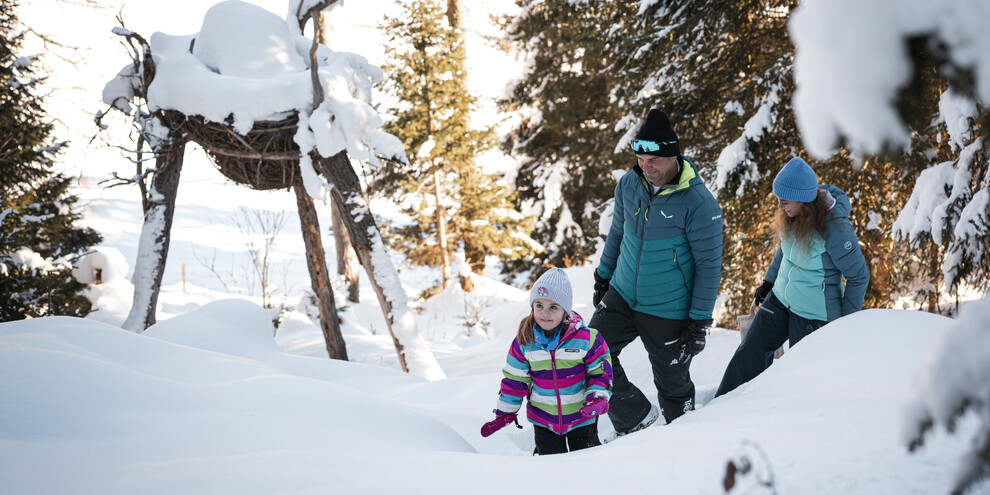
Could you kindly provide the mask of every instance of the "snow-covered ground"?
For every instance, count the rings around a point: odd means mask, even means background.
[[[110,31],[119,1],[98,14],[74,4],[59,4],[64,30],[48,22],[52,0],[26,6],[24,19],[46,33],[65,32],[67,44],[87,47],[78,72],[53,75],[53,85],[72,90],[55,97],[74,101],[76,116],[64,114],[74,144],[65,163],[79,177],[86,222],[106,236],[101,248],[104,283],[91,288],[98,310],[86,319],[56,318],[0,323],[0,487],[3,494],[348,493],[558,493],[596,491],[612,493],[721,493],[727,463],[752,462],[755,474],[739,477],[734,493],[774,493],[756,480],[768,478],[778,494],[926,494],[947,492],[976,423],[966,416],[952,437],[937,428],[918,453],[907,453],[903,423],[926,352],[953,320],[920,312],[872,309],[838,321],[811,335],[756,380],[717,400],[710,400],[739,338],[736,332],[716,329],[691,371],[698,388],[698,409],[670,425],[659,425],[600,447],[561,456],[533,457],[532,427],[507,428],[486,439],[479,436],[480,425],[491,418],[506,351],[528,300],[526,288],[506,286],[495,277],[476,279],[476,291],[467,296],[455,286],[416,305],[416,323],[448,378],[431,382],[401,372],[385,323],[366,276],[361,277],[361,302],[349,303],[337,292],[350,362],[327,360],[322,337],[302,304],[309,281],[293,193],[254,191],[226,182],[194,145],[189,148],[180,183],[169,255],[158,307],[158,324],[139,335],[120,329],[131,303],[130,277],[141,227],[140,197],[134,188],[103,188],[98,184],[111,170],[127,175],[133,168],[114,151],[95,143],[86,147],[88,118],[101,107],[98,93],[128,59]],[[236,226],[237,214],[286,214],[272,252],[273,302],[291,310],[277,330],[272,327],[253,278],[247,246],[264,241],[261,233]],[[210,2],[130,0],[123,11],[128,27],[147,36],[155,30],[180,35],[196,32]],[[389,1],[348,2],[331,13],[331,48],[358,52],[380,64],[374,28]],[[400,280],[412,300],[439,280],[436,269],[407,267],[395,256]],[[635,383],[654,396],[647,357],[640,344],[625,349],[622,362]],[[592,266],[567,268],[575,290],[575,311],[591,318]],[[474,84],[502,85],[510,71],[492,56],[472,57],[490,66]],[[467,15],[483,19],[486,9],[506,9],[504,0],[477,1]],[[285,0],[251,1],[281,14]],[[332,236],[325,235],[329,269],[335,273]],[[371,203],[380,218],[395,214],[386,203]],[[485,167],[504,168],[506,156],[489,156]],[[321,226],[330,227],[328,206],[318,204]],[[602,419],[601,436],[612,431],[609,421]],[[987,483],[975,492],[990,493]]]
[[[972,422],[963,420],[957,437],[936,432],[918,454],[908,454],[900,436],[902,415],[924,350],[952,320],[931,314],[894,310],[870,310],[839,320],[808,337],[754,381],[715,401],[710,400],[723,370],[738,341],[738,332],[716,330],[692,368],[700,408],[669,425],[659,425],[593,449],[557,456],[533,457],[532,426],[505,429],[485,439],[477,431],[490,417],[500,381],[500,368],[517,320],[526,309],[526,292],[486,280],[475,294],[488,304],[482,312],[492,323],[487,335],[469,338],[457,320],[464,295],[454,288],[427,302],[418,322],[433,329],[432,347],[448,378],[430,382],[397,371],[389,339],[349,325],[345,339],[355,362],[332,361],[319,355],[323,347],[318,329],[305,319],[294,320],[274,332],[266,313],[253,302],[236,299],[218,300],[161,322],[139,335],[93,320],[56,317],[0,324],[0,486],[9,494],[213,493],[505,493],[559,493],[606,490],[610,493],[720,493],[727,462],[749,459],[756,473],[769,473],[778,493],[932,494],[946,492]],[[648,362],[642,348],[634,344],[621,357],[634,382],[651,391]],[[752,475],[739,478],[736,493],[764,493]],[[591,292],[578,285],[576,310],[587,313]],[[591,279],[589,269],[567,269],[578,283]],[[163,294],[172,305],[184,299],[173,289]],[[602,419],[601,434],[612,431],[608,419]]]
[[[918,453],[908,454],[903,435],[909,404],[918,398],[914,382],[931,347],[954,320],[921,312],[871,309],[840,320],[811,335],[753,382],[717,400],[710,400],[739,338],[737,332],[717,329],[692,367],[700,408],[670,425],[660,425],[594,449],[553,457],[533,457],[532,426],[506,429],[482,439],[479,427],[491,418],[506,352],[519,320],[527,311],[528,291],[487,278],[476,278],[476,291],[466,295],[456,285],[417,305],[416,323],[448,378],[431,382],[402,373],[368,278],[361,276],[361,302],[342,304],[343,332],[351,362],[327,360],[321,333],[298,303],[307,278],[297,219],[291,211],[278,242],[276,261],[296,297],[283,300],[292,310],[276,331],[258,296],[241,287],[229,294],[192,254],[217,248],[219,258],[245,262],[244,244],[250,237],[222,220],[237,208],[288,208],[288,192],[263,193],[223,184],[209,174],[192,173],[182,179],[166,282],[159,300],[159,323],[139,336],[118,328],[129,308],[128,264],[136,251],[140,208],[126,189],[82,189],[89,205],[87,220],[107,234],[103,249],[104,283],[92,287],[100,309],[87,319],[51,318],[0,324],[0,486],[10,494],[337,493],[503,493],[508,483],[515,493],[572,492],[591,486],[614,493],[721,493],[726,464],[751,462],[762,480],[771,479],[777,493],[946,494],[977,425],[967,415],[953,437],[938,428]],[[637,341],[622,353],[623,363],[634,382],[654,397],[648,357]],[[567,268],[575,293],[575,311],[591,317],[592,266]],[[436,282],[435,269],[404,269],[399,274],[411,297]],[[739,478],[734,493],[771,493],[752,475]],[[603,437],[613,429],[605,417],[600,428]],[[595,470],[582,477],[580,462]],[[180,262],[187,262],[184,287]],[[986,484],[973,493],[990,493]]]

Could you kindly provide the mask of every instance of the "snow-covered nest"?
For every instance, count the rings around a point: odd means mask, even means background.
[[[250,132],[242,136],[231,129],[231,119],[224,122],[212,122],[200,116],[188,117],[176,111],[166,111],[164,114],[170,128],[188,132],[189,139],[202,146],[213,163],[222,174],[233,181],[260,190],[291,188],[299,172],[300,148],[292,139],[296,135],[299,119],[295,113],[280,121],[256,121]]]
[[[314,55],[318,70],[311,71],[310,52],[314,42],[302,34],[299,16],[301,0],[289,0],[289,13],[284,19],[260,7],[237,0],[225,0],[208,9],[199,34],[179,36],[155,32],[149,40],[144,64],[154,64],[151,72],[135,64],[127,65],[104,89],[103,101],[128,113],[136,95],[145,95],[149,109],[161,120],[150,124],[164,128],[155,134],[181,136],[202,145],[222,174],[234,181],[261,190],[290,187],[301,172],[310,194],[319,189],[309,156],[312,150],[327,158],[346,150],[351,158],[376,162],[376,155],[405,162],[405,153],[400,141],[381,129],[383,121],[371,104],[371,85],[383,77],[382,71],[358,54],[333,51],[319,44]],[[314,103],[314,85],[318,82],[324,98]],[[134,34],[118,28],[117,33],[126,36]]]

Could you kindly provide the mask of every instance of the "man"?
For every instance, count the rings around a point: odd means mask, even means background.
[[[714,197],[702,182],[693,163],[681,154],[677,136],[664,112],[653,108],[630,144],[638,163],[620,179],[615,191],[612,222],[595,276],[595,312],[589,326],[601,332],[611,352],[614,377],[609,416],[619,436],[647,427],[657,419],[659,413],[643,393],[629,381],[619,360],[621,350],[639,336],[649,355],[661,410],[668,423],[694,408],[695,388],[689,373],[690,359],[704,348],[721,276],[722,232],[722,212]]]

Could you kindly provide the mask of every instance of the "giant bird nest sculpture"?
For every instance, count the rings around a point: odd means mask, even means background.
[[[234,182],[259,190],[290,189],[299,176],[300,149],[293,139],[299,124],[298,115],[293,114],[280,121],[257,121],[250,132],[243,136],[232,129],[230,122],[210,122],[201,116],[188,116],[176,111],[165,111],[164,115],[168,127],[182,130],[188,133],[190,139],[201,146],[219,171]]]
[[[158,74],[150,44],[142,36],[122,28],[114,30],[128,41],[133,61],[104,89],[104,101],[133,118],[139,133],[139,140],[149,143],[155,154],[155,168],[143,169],[143,160],[138,159],[138,182],[142,189],[145,219],[133,277],[135,288],[134,302],[124,328],[140,332],[155,322],[155,309],[168,249],[171,222],[185,145],[189,140],[201,145],[220,172],[234,182],[259,190],[292,189],[296,194],[310,275],[330,358],[347,359],[333,300],[314,202],[310,192],[316,174],[334,186],[328,189],[335,217],[335,233],[344,230],[378,297],[403,370],[431,379],[444,376],[415,326],[395,272],[361,190],[360,182],[348,158],[347,147],[329,156],[318,145],[341,137],[333,134],[318,134],[313,125],[317,112],[323,110],[325,99],[318,58],[322,35],[320,28],[315,29],[308,63],[313,93],[298,83],[290,89],[312,95],[312,112],[307,114],[307,128],[316,144],[305,155],[297,142],[302,125],[298,111],[276,111],[281,120],[250,119],[249,129],[231,113],[225,119],[188,113],[149,99],[149,89],[158,77],[174,83],[173,74]],[[302,29],[311,18],[318,27],[320,14],[338,0],[288,0],[299,22],[295,37],[302,40]],[[230,19],[231,14],[260,8],[235,0],[228,0],[211,8],[229,9],[215,15],[232,26],[226,34],[237,37],[255,34]],[[406,160],[397,138],[375,129],[370,140],[394,151],[385,158]],[[322,127],[326,133],[335,117],[323,111]],[[189,58],[198,37],[179,56]],[[270,26],[283,20],[276,17],[261,19]],[[358,100],[355,105],[375,114],[373,108]],[[341,60],[352,62],[357,56],[343,54]],[[280,92],[265,94],[273,99],[285,95]],[[356,147],[360,153],[372,148],[362,144]],[[338,241],[337,250],[348,249]],[[345,125],[338,119],[334,125]]]

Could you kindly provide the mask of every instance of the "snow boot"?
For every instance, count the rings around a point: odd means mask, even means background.
[[[622,436],[624,436],[634,432],[642,430],[650,426],[657,421],[660,411],[655,405],[651,404],[650,410],[645,418],[633,428],[631,430],[624,432],[613,432],[607,435],[604,440],[604,443],[608,443]]]

